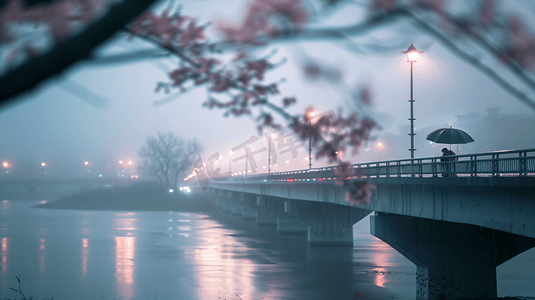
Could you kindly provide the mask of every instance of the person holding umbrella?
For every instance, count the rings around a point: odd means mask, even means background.
[[[452,174],[452,176],[457,176],[452,172],[450,172],[451,170],[452,169],[450,164],[449,161],[455,161],[459,158],[455,157],[456,158],[450,158],[446,156],[457,155],[451,150],[446,149],[448,148],[443,148],[442,150],[443,156],[442,154],[441,162],[447,162],[444,164],[442,164],[442,169],[443,173],[442,176],[445,177],[449,177],[449,174]]]
[[[459,160],[456,158],[445,157],[447,156],[456,155],[451,149],[451,144],[464,144],[474,142],[474,139],[467,133],[462,130],[453,128],[450,125],[450,128],[441,128],[434,131],[428,134],[427,139],[428,140],[438,143],[446,144],[450,144],[450,151],[446,148],[442,148],[443,157],[441,158],[442,166],[442,177],[448,177],[451,173],[454,177],[455,166],[450,162]]]

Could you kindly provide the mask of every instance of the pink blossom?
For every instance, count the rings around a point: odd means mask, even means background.
[[[308,14],[301,0],[253,0],[249,6],[244,21],[241,25],[237,25],[226,22],[217,22],[216,25],[221,32],[226,36],[229,41],[245,44],[254,44],[263,43],[257,40],[261,35],[272,36],[277,35],[279,31],[275,25],[273,20],[280,18],[284,18],[293,29],[299,30],[308,18]]]
[[[508,27],[509,31],[509,36],[510,42],[507,48],[504,49],[504,53],[510,58],[516,61],[520,66],[524,68],[531,69],[535,64],[535,39],[533,35],[525,29],[528,28],[520,18],[515,16],[510,18]]]
[[[296,101],[295,97],[285,97],[283,100],[283,104],[286,108],[287,107],[295,103],[296,103]]]
[[[484,0],[481,5],[480,12],[480,25],[485,28],[489,26],[492,22],[496,14],[496,4],[495,0]]]
[[[371,197],[373,190],[376,190],[376,186],[368,181],[362,182],[351,182],[349,185],[349,190],[345,196],[345,200],[351,204],[356,205],[369,205],[371,202]]]
[[[354,171],[353,167],[350,163],[346,161],[339,164],[335,171],[335,173],[338,177],[335,182],[336,185],[343,186],[346,180],[346,178],[351,177],[354,175]]]
[[[395,7],[397,3],[397,0],[373,0],[371,7],[376,10],[379,9],[379,10],[383,10],[387,12],[392,11]]]
[[[192,20],[189,24],[187,28],[180,34],[180,40],[179,44],[180,46],[184,46],[194,41],[199,40],[204,40],[204,27],[197,27],[195,24],[195,20]]]
[[[371,106],[371,100],[372,96],[371,87],[368,85],[366,85],[362,87],[361,86],[359,98],[360,99],[360,103],[364,105],[365,106]]]
[[[271,66],[270,62],[269,64],[265,59],[261,59],[259,60],[251,61],[247,62],[246,67],[249,70],[253,72],[255,77],[259,80],[263,80],[263,77],[265,72],[267,68]]]

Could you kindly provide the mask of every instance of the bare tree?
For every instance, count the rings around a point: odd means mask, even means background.
[[[190,169],[193,164],[195,158],[203,151],[203,148],[196,139],[185,141],[172,132],[159,132],[154,136],[147,137],[145,145],[140,148],[139,152],[142,162],[138,169],[142,174],[153,177],[167,186],[171,185],[176,186],[181,175]]]

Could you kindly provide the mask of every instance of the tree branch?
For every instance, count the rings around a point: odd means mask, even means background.
[[[7,73],[0,77],[0,106],[3,106],[13,101],[13,98],[34,87],[46,79],[60,73],[74,63],[89,57],[90,52],[96,47],[103,42],[145,10],[157,0],[128,0],[112,6],[104,17],[94,22],[79,34],[59,43],[50,51],[29,60],[21,66]]]
[[[425,22],[412,14],[408,13],[408,16],[412,18],[421,28],[429,33],[436,38],[453,53],[458,55],[459,57],[472,65],[499,85],[508,92],[527,105],[533,110],[535,110],[535,102],[509,83],[489,67],[485,65],[478,59],[463,51],[458,47],[448,38],[430,26]]]

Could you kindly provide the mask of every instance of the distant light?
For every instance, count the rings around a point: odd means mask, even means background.
[[[169,189],[169,192],[172,193],[175,191],[173,189]]]
[[[132,161],[128,161],[128,164],[131,165],[134,163]]]
[[[123,160],[121,160],[120,159],[119,164],[123,164]]]
[[[184,187],[179,187],[179,191],[180,189],[182,192],[183,188]]]
[[[306,158],[304,159],[308,161],[310,159],[308,157],[304,157]]]
[[[130,178],[133,179],[137,179],[138,177],[138,175],[131,175]]]
[[[104,175],[100,174],[99,173],[99,177],[102,177]]]
[[[289,160],[286,160],[285,163],[288,164],[289,164]]]
[[[229,152],[229,155],[233,155],[233,151],[231,149]]]
[[[84,164],[85,165],[87,166],[89,164],[88,161],[85,161]]]
[[[263,166],[263,169],[266,169],[266,166]]]
[[[203,163],[203,167],[206,167],[206,163]],[[202,168],[201,169],[202,171]]]
[[[223,156],[221,154],[219,157],[219,160],[223,159]]]
[[[277,164],[274,164],[274,167],[277,167]]]
[[[3,164],[2,164],[4,168],[8,168],[9,167],[9,163],[7,162],[3,162]]]
[[[43,161],[41,164],[42,167],[45,167],[46,165],[45,161],[44,163]]]
[[[384,145],[380,142],[376,144],[378,145],[377,146],[381,147],[382,146]]]

